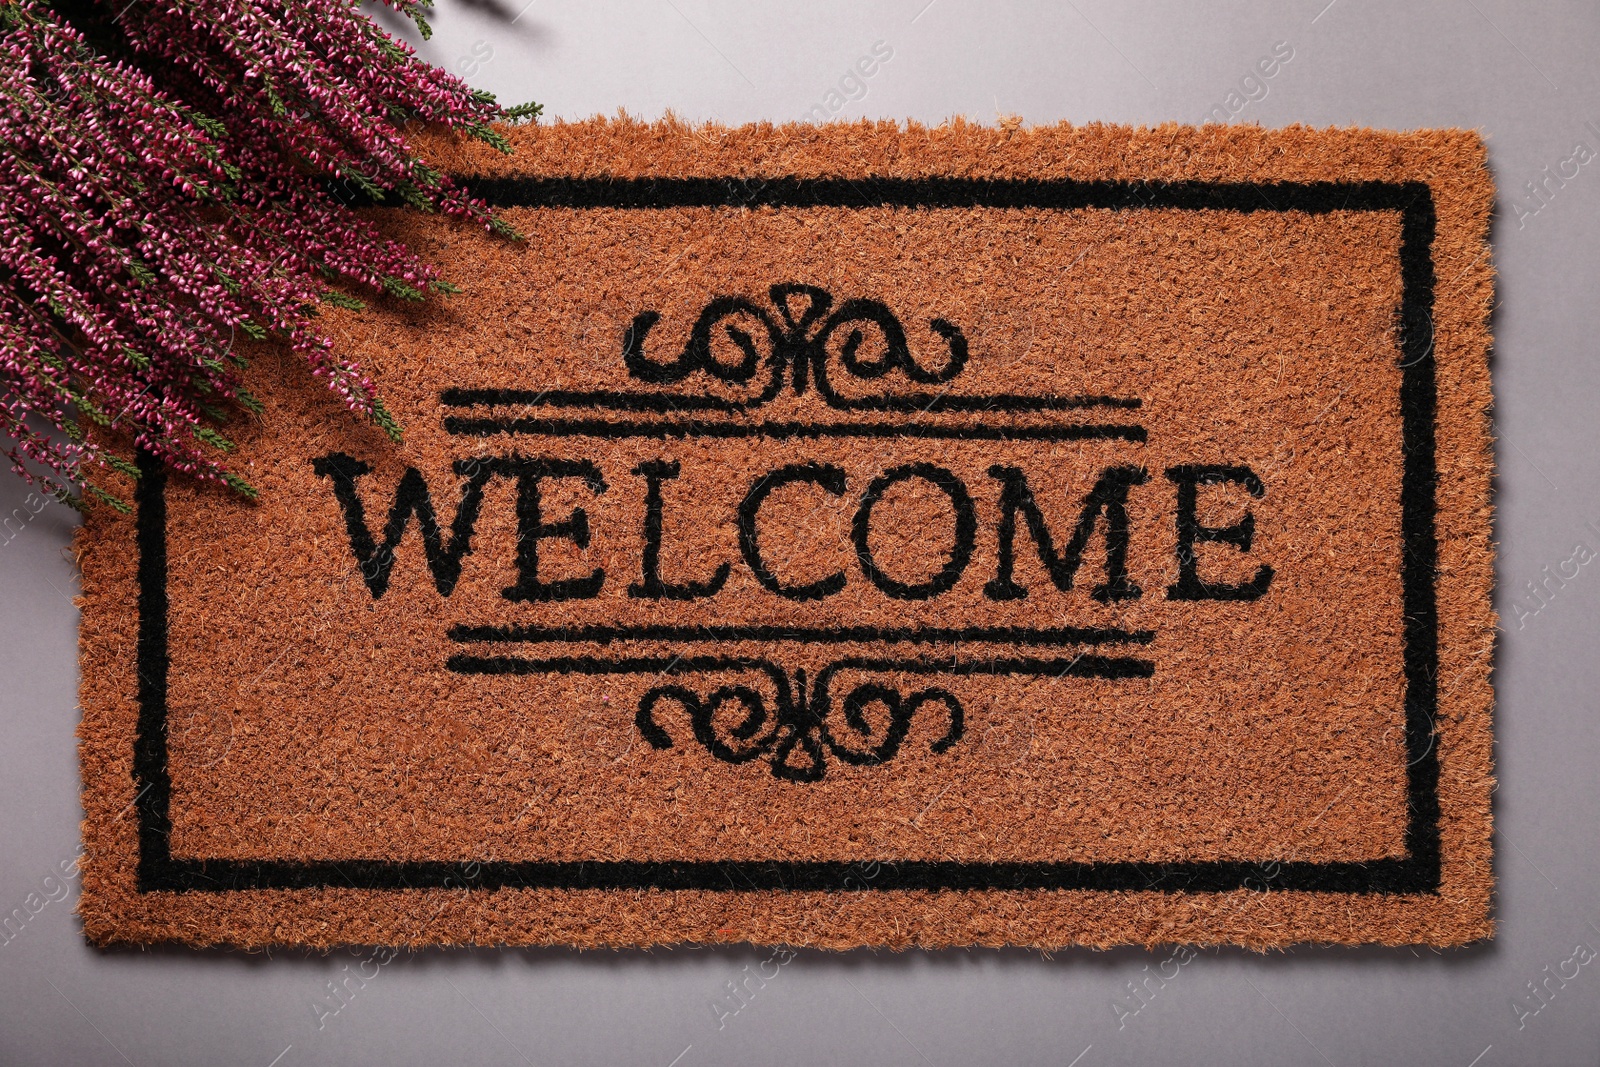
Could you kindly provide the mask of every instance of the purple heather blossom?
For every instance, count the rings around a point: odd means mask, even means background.
[[[318,303],[360,306],[333,285],[341,283],[409,299],[454,289],[401,243],[388,239],[331,193],[330,182],[373,198],[391,198],[514,237],[512,229],[412,150],[404,132],[407,122],[442,124],[509,151],[490,121],[538,114],[533,104],[503,112],[490,96],[427,64],[365,17],[354,0],[147,0],[128,5],[0,0],[0,428],[13,469],[71,503],[85,500],[74,489],[122,505],[90,480],[98,467],[135,473],[120,447],[149,451],[177,470],[254,494],[225,464],[228,442],[216,429],[233,408],[259,409],[237,377],[245,362],[230,342],[236,334],[279,337],[305,358],[312,373],[349,406],[397,437],[398,429],[360,365],[336,352],[313,318]],[[386,0],[427,32],[420,0]]]

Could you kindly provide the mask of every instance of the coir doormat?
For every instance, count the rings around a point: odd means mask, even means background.
[[[263,494],[255,506],[145,465],[132,517],[95,513],[83,534],[84,925],[95,942],[632,944],[739,941],[824,946],[1359,942],[1458,944],[1490,934],[1491,585],[1487,225],[1493,195],[1481,140],[1467,132],[849,126],[709,128],[602,121],[516,131],[509,161],[448,145],[448,161],[531,238],[517,246],[436,221],[371,209],[467,290],[446,303],[335,313],[339,341],[373,371],[408,434],[401,447],[349,416],[284,353],[256,353],[266,418],[241,434],[240,467]]]

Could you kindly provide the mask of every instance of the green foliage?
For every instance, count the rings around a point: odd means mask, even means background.
[[[58,499],[79,511],[85,510],[86,498],[90,496],[121,514],[129,514],[132,509],[125,501],[91,483],[86,483],[84,487],[85,497],[74,497],[62,490],[62,495],[58,495]],[[255,495],[253,490],[248,494],[253,500]]]
[[[543,114],[543,104],[527,102],[503,110],[503,116],[513,124],[535,120]]]
[[[224,483],[242,496],[252,501],[257,500],[259,496],[258,490],[233,472],[227,472],[222,475]]]
[[[379,397],[373,400],[372,421],[383,430],[392,441],[399,442],[402,438],[402,429]]]
[[[233,443],[209,426],[200,426],[195,431],[195,437],[205,443],[225,453],[232,452],[235,447]]]
[[[246,389],[241,387],[236,390],[235,401],[247,411],[254,415],[259,416],[264,414],[265,408],[261,401]]]
[[[365,302],[358,298],[330,288],[324,292],[321,298],[324,302],[337,307],[355,311],[363,310],[368,306]]]
[[[401,279],[386,275],[381,282],[384,291],[399,298],[414,301],[419,301],[423,299],[423,293]]]
[[[497,215],[492,218],[490,225],[491,232],[497,235],[511,240],[520,242],[526,240],[525,236],[501,216]]]

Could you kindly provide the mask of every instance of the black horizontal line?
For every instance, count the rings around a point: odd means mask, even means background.
[[[890,891],[1076,890],[1171,893],[1296,891],[1365,894],[1413,894],[1429,892],[1435,880],[1425,865],[1406,858],[1387,857],[1359,862],[1266,861],[1098,862],[980,862],[877,859],[869,861],[780,861],[768,860],[686,861],[588,860],[566,861],[396,861],[363,859],[305,862],[267,860],[171,859],[140,877],[143,891],[216,892],[255,889],[347,888],[361,890],[474,889],[668,890],[861,892]]]
[[[636,438],[747,438],[762,437],[783,440],[798,438],[904,438],[1021,441],[1054,441],[1116,439],[1143,442],[1148,438],[1144,426],[1131,424],[1084,424],[1010,427],[986,425],[942,426],[918,423],[813,424],[789,422],[739,424],[690,420],[638,423],[588,419],[569,420],[540,418],[492,419],[449,416],[443,420],[446,433],[464,436],[488,436],[499,433],[597,437],[605,439]]]
[[[1029,209],[1166,209],[1327,213],[1344,210],[1404,210],[1428,191],[1425,182],[1290,182],[1244,183],[1193,181],[1098,181],[941,177],[896,178],[892,177],[587,177],[545,176],[541,177],[469,177],[460,180],[470,193],[498,207],[639,209],[785,207],[793,208],[866,207]]]
[[[502,406],[537,406],[595,408],[624,411],[713,411],[736,412],[747,410],[750,401],[698,394],[646,393],[601,390],[589,391],[553,389],[543,390],[480,388],[451,388],[440,392],[441,403],[449,407]],[[1078,410],[1097,407],[1136,409],[1141,406],[1141,398],[1114,396],[1069,396],[1001,394],[981,396],[962,396],[943,394],[912,394],[849,399],[846,409],[906,412],[1021,412]]]
[[[447,669],[460,674],[508,674],[519,675],[552,673],[591,675],[630,674],[675,674],[715,671],[763,669],[767,661],[741,657],[633,657],[614,659],[587,657],[558,657],[540,660],[516,657],[477,657],[455,654],[446,660]],[[843,661],[839,666],[917,674],[994,675],[1017,675],[1050,677],[1151,678],[1155,667],[1150,661],[1126,657],[1082,655],[1066,659],[1013,658],[972,661],[953,660]]]
[[[563,627],[456,625],[447,632],[450,639],[459,642],[534,643],[556,642],[673,641],[696,642],[741,641],[783,641],[826,644],[861,643],[997,643],[1040,646],[1092,645],[1114,643],[1149,644],[1154,631],[1069,627],[1037,629],[1021,627],[921,628],[883,628],[860,626],[828,628],[770,625],[713,625],[697,626],[663,625],[621,626],[599,625]]]

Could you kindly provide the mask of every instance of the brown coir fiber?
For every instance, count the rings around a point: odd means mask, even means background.
[[[530,238],[522,245],[377,207],[370,215],[439,263],[467,292],[444,302],[328,314],[339,343],[372,370],[407,432],[400,447],[348,416],[281,351],[260,345],[250,380],[268,415],[237,432],[240,470],[263,492],[258,505],[148,469],[133,517],[94,514],[81,537],[85,929],[94,942],[643,944],[738,941],[825,946],[1360,942],[1458,944],[1490,935],[1491,587],[1487,225],[1493,194],[1480,138],[1466,131],[856,125],[713,128],[619,120],[516,130],[509,160],[451,143],[440,150]]]

